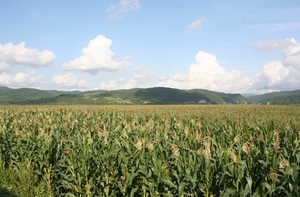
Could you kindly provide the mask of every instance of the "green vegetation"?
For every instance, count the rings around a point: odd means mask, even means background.
[[[152,106],[147,105],[139,106],[80,106],[0,106],[0,192],[4,191],[16,196],[199,196],[298,196],[300,189],[300,181],[299,177],[300,169],[300,106],[211,105],[196,105],[166,106],[162,105]]]
[[[150,88],[148,89],[141,89],[136,91],[135,93],[135,97],[140,98],[140,99],[150,103],[163,104],[172,104],[193,103],[197,103],[201,100],[205,100],[208,102],[212,101],[203,94],[201,94],[194,92],[190,92],[182,90],[175,89],[169,88]]]
[[[211,91],[207,90],[197,89],[194,89],[189,91],[190,92],[194,92],[205,95],[208,99],[216,104],[222,104],[226,103],[235,104],[240,104],[245,103],[248,101],[242,95],[238,94],[228,94]]]
[[[269,104],[279,105],[283,105],[300,104],[300,90],[295,90],[293,91],[286,91],[269,93],[261,95],[253,96],[248,97],[247,99],[252,102],[264,104],[271,103]]]
[[[68,92],[64,91],[46,90],[41,90],[28,88],[14,89],[9,88],[5,87],[0,87],[0,104],[34,104],[52,101],[52,100],[61,95],[75,95],[79,93],[78,91],[74,91]]]
[[[72,104],[79,105],[79,104],[86,105],[99,105],[134,104],[234,104],[257,103],[265,104],[269,103],[275,105],[287,105],[300,104],[300,90],[277,92],[260,95],[245,97],[239,94],[231,94],[206,90],[200,89],[182,90],[171,88],[160,87],[141,89],[116,90],[110,91],[105,90],[87,91],[83,92],[77,91],[68,91],[42,90],[25,88],[17,89],[12,89],[5,87],[0,87],[0,104],[12,104],[16,105],[20,104],[22,105],[26,104],[33,105],[61,105],[59,104],[68,105]]]
[[[108,91],[102,90],[81,92],[75,91],[69,92],[44,90],[28,89],[13,89],[2,87],[0,90],[0,104],[69,104],[86,104],[90,105],[119,104],[195,104],[199,103],[206,104],[221,104],[226,103],[235,104],[248,102],[245,98],[239,94],[228,94],[204,90],[183,90],[159,87],[154,88],[121,90]]]

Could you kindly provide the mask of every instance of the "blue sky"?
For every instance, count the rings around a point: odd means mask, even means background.
[[[42,89],[72,90],[119,89],[155,87],[160,86],[187,89],[199,88],[224,92],[253,93],[257,94],[274,91],[300,89],[300,2],[296,0],[281,1],[277,0],[254,0],[250,1],[242,0],[217,1],[205,0],[164,0],[158,1],[136,0],[91,0],[87,1],[77,0],[72,1],[2,0],[0,10],[0,86],[7,86],[13,88],[28,87]]]

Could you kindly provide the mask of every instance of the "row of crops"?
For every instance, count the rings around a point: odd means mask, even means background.
[[[200,196],[298,196],[300,192],[300,106],[225,106],[66,106],[62,106],[0,107],[0,189],[8,191],[17,196],[24,196],[19,188],[28,188],[25,195],[32,196]]]

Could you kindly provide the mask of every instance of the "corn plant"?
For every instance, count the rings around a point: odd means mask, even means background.
[[[33,192],[27,194],[33,196],[208,196],[297,196],[300,191],[300,138],[300,106],[268,106],[240,105],[206,106],[184,105],[182,106],[10,106],[0,107],[0,172],[7,177],[8,173],[21,175],[12,182],[0,177],[0,187],[12,190],[13,195],[19,193],[16,185],[25,184],[24,180],[31,180],[26,182]]]

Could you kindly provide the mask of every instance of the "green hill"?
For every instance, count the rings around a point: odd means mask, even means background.
[[[238,94],[229,94],[212,91],[208,90],[198,89],[192,89],[194,90],[189,90],[189,92],[193,92],[204,95],[207,97],[210,102],[213,102],[219,104],[225,103],[224,104],[228,103],[232,104],[245,103],[248,101],[242,95]]]
[[[134,95],[135,97],[140,99],[141,100],[145,103],[166,104],[182,104],[197,103],[201,100],[211,101],[206,97],[207,96],[198,93],[185,91],[183,90],[168,88],[160,87],[155,88],[141,89],[140,89],[136,91]]]
[[[87,91],[83,92],[75,91],[70,91],[42,90],[25,88],[17,89],[13,89],[5,87],[0,87],[0,104],[200,104],[221,104],[228,103],[232,104],[245,103],[246,99],[239,94],[228,94],[206,90],[195,89],[193,90],[181,90],[172,88],[158,87],[142,89],[117,90],[109,91],[105,90]]]
[[[35,102],[39,103],[39,102],[44,100],[48,100],[63,94],[77,94],[80,92],[76,91],[69,92],[67,91],[45,90],[41,90],[28,88],[13,89],[6,87],[0,87],[0,104],[34,104]]]
[[[34,89],[25,88],[17,89],[12,89],[4,87],[1,87],[0,90],[0,104],[8,104],[17,103],[28,100],[35,100],[52,97],[52,94],[46,91]]]
[[[285,105],[296,104],[300,104],[300,90],[296,90],[292,91],[287,91],[275,92],[259,95],[247,97],[248,101],[256,103],[266,104],[268,103],[276,105]]]
[[[6,87],[0,87],[0,104],[94,104],[98,105],[111,104],[240,104],[248,102],[252,103],[271,104],[281,104],[285,105],[294,104],[300,104],[300,90],[276,92],[266,94],[251,96],[246,98],[239,94],[230,94],[200,89],[184,90],[162,87],[157,87],[141,89],[138,88],[125,90],[116,90],[110,91],[106,90],[84,91],[86,92],[74,91],[43,90],[27,88],[13,89]]]

